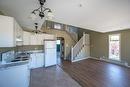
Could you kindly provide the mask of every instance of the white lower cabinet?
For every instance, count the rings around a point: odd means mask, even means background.
[[[34,53],[30,55],[30,60],[29,65],[31,69],[42,67],[44,66],[44,54],[42,53]]]
[[[36,53],[36,67],[43,67],[44,63],[44,57],[43,53]]]
[[[31,69],[35,68],[35,64],[36,66],[35,61],[36,57],[35,59],[35,53],[31,54],[30,55],[29,66]]]
[[[30,70],[28,68],[28,64],[24,64],[26,65],[21,65],[9,67],[10,68],[1,69],[0,72],[0,87],[29,87],[30,75]]]

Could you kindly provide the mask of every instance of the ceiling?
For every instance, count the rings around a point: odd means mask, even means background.
[[[130,0],[47,0],[46,5],[48,7],[52,9],[54,16],[55,17],[51,20],[58,22],[75,26],[100,32],[107,32],[126,29],[130,28]],[[43,23],[45,19],[43,19],[41,20],[40,18],[34,21],[29,18],[30,13],[36,8],[38,8],[39,4],[37,0],[0,0],[0,10],[4,13],[9,15],[15,17],[19,24],[24,27],[31,29],[34,29],[34,23],[36,22],[40,23],[39,24],[40,27]]]

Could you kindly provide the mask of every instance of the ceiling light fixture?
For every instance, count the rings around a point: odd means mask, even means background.
[[[44,7],[44,3],[45,5],[46,0],[38,0],[40,4],[40,7],[36,9],[31,12],[30,18],[34,20],[37,18],[37,12],[40,17],[42,20],[45,16],[47,12],[47,18],[51,19],[53,16],[51,9],[49,8]]]
[[[31,31],[35,33],[37,34],[42,33],[44,33],[42,31],[38,30],[38,23],[33,23],[35,24],[35,28],[36,30]]]

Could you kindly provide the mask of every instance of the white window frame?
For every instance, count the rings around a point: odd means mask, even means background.
[[[111,34],[109,36],[109,40],[108,38],[109,42],[109,52],[108,50],[109,59],[112,60],[121,61],[121,34]],[[119,59],[115,59],[110,57],[110,37],[113,36],[117,36],[118,35],[119,37]]]

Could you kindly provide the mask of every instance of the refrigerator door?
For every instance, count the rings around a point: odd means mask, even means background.
[[[45,49],[45,67],[52,66],[52,65],[56,65],[57,63],[56,53],[56,49]]]
[[[45,49],[50,48],[56,48],[56,41],[45,41]]]
[[[46,40],[44,46],[45,44],[45,67],[52,66],[52,65],[56,65],[57,63],[57,57],[56,53],[57,55],[56,50],[56,41],[54,40]]]

